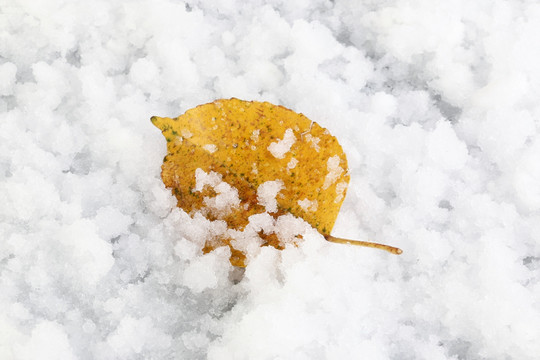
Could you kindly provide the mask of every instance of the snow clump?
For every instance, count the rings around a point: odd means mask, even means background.
[[[145,0],[121,1],[4,1],[0,45],[0,303],[0,359],[353,359],[538,359],[540,340],[540,101],[540,5],[534,1],[355,1],[299,0],[258,2]],[[209,221],[202,213],[186,214],[159,177],[167,144],[149,119],[152,115],[176,117],[194,106],[229,97],[275,103],[304,114],[336,136],[346,153],[351,181],[332,235],[353,239],[381,241],[404,249],[399,257],[376,250],[329,243],[303,220],[287,214],[276,219],[266,212],[251,216],[245,229],[232,231],[223,220]],[[238,194],[215,174],[197,172],[197,190],[210,193],[205,206],[225,215],[238,201]],[[289,129],[268,147],[268,156],[286,158],[296,141],[308,141],[313,152],[324,151],[322,143]],[[230,249],[226,246],[204,254],[205,245],[227,235],[234,247],[249,253],[245,270],[235,268],[229,263]],[[268,211],[275,211],[280,182],[274,181],[259,186],[258,197]],[[336,185],[336,196],[345,189],[334,181],[342,168],[339,159],[331,156],[327,173],[318,174],[328,187]],[[245,140],[255,148],[264,129]],[[275,236],[283,250],[261,244]],[[299,199],[308,209],[314,205]]]

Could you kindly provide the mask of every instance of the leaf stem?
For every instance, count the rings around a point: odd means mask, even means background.
[[[348,244],[357,246],[361,246],[380,249],[380,250],[384,250],[397,255],[401,254],[403,252],[401,249],[387,245],[371,242],[362,241],[340,238],[329,235],[324,235],[325,239],[330,242],[344,244]]]

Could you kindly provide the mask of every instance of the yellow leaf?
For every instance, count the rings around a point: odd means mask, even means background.
[[[230,229],[242,230],[248,223],[249,216],[267,212],[275,217],[290,213],[305,220],[329,240],[335,239],[330,234],[345,196],[349,180],[346,156],[338,142],[328,131],[302,115],[280,106],[273,105],[267,102],[245,101],[233,98],[228,100],[219,100],[193,108],[177,118],[152,117],[153,124],[161,129],[167,141],[168,154],[165,158],[162,168],[162,178],[166,186],[171,188],[178,201],[178,206],[190,213],[200,210],[209,220],[224,220]],[[229,245],[233,254],[231,261],[234,265],[244,266],[244,255],[231,246],[230,239],[224,238],[218,245]],[[280,248],[279,240],[269,234],[260,234],[268,244]],[[205,252],[213,250],[216,244],[206,244]]]

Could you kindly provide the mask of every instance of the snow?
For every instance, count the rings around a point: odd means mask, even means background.
[[[0,65],[0,95],[5,96],[12,95],[14,86],[16,80],[16,76],[17,68],[14,63],[6,62]]]
[[[282,159],[284,158],[286,153],[289,152],[292,146],[296,142],[296,138],[292,129],[286,129],[284,134],[283,139],[279,139],[275,142],[270,143],[267,149],[275,158]]]
[[[234,208],[240,205],[238,190],[222,180],[222,176],[218,173],[212,171],[208,173],[204,172],[202,169],[198,168],[195,173],[196,184],[193,191],[202,192],[207,187],[215,192],[217,196],[205,196],[203,202],[208,210],[216,216],[223,217],[227,216],[232,210]]]
[[[318,204],[317,200],[310,201],[310,200],[306,198],[302,200],[298,200],[297,202],[301,209],[305,211],[317,211],[318,205]]]
[[[338,155],[334,155],[327,160],[327,172],[324,179],[323,190],[326,189],[336,182],[336,181],[345,170],[340,166],[341,159]]]
[[[310,134],[306,134],[304,137],[304,140],[309,143],[310,143],[311,147],[315,149],[315,151],[319,152],[320,150],[320,148],[318,144],[320,142],[320,138],[316,137],[314,137]]]
[[[287,164],[287,168],[290,170],[294,169],[298,163],[299,161],[295,158],[293,157]]]
[[[73,360],[77,359],[71,348],[68,337],[61,325],[55,322],[47,321],[41,321],[32,329],[31,337],[21,350],[20,354],[14,354],[14,357],[21,356],[22,358],[35,359],[42,357],[46,353],[48,357],[55,358],[60,358],[69,360]]]
[[[284,183],[280,180],[273,181],[267,181],[259,185],[257,189],[257,199],[259,204],[265,207],[266,211],[270,213],[277,212],[278,210],[278,205],[276,197],[277,197],[279,192],[284,188]]]
[[[0,309],[0,359],[170,359],[537,359],[540,352],[540,161],[540,45],[540,4],[507,0],[496,2],[294,0],[265,2],[140,0],[125,2],[55,0],[46,2],[16,0],[0,5]],[[176,200],[159,178],[166,149],[164,138],[149,120],[152,115],[174,117],[197,105],[227,97],[273,102],[304,114],[336,136],[347,155],[351,180],[333,235],[387,243],[404,249],[400,257],[370,249],[328,243],[302,220],[286,214],[276,219],[265,213],[252,216],[246,230],[232,234],[237,247],[251,251],[245,271],[230,266],[228,246],[202,255],[204,243],[228,232],[224,221],[210,222],[200,214],[191,217],[176,206]],[[212,173],[198,173],[197,190],[213,187],[216,195],[205,200],[208,208],[224,214],[239,201],[236,191]],[[317,138],[294,136],[291,128],[268,149],[274,157],[286,157],[295,141],[307,141],[315,152],[323,149]],[[260,187],[262,201],[272,212],[279,182]],[[260,231],[283,238],[284,251],[260,246]],[[333,159],[328,174],[347,170]],[[303,164],[291,161],[287,167],[299,171]],[[297,199],[308,208],[309,199]],[[264,134],[252,133],[254,142]]]
[[[207,144],[202,147],[207,151],[212,154],[213,153],[216,151],[217,151],[217,146],[214,144]]]

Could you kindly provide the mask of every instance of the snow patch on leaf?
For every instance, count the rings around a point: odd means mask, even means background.
[[[322,189],[325,190],[335,183],[343,173],[344,169],[340,165],[340,156],[336,155],[329,158],[327,162],[327,168],[328,172],[325,179]]]
[[[310,201],[310,200],[306,198],[302,200],[300,200],[298,201],[298,205],[305,211],[317,211],[318,205],[317,200]]]
[[[279,159],[283,159],[286,153],[290,151],[292,145],[296,142],[296,138],[292,129],[288,128],[285,132],[283,139],[272,143],[268,146],[268,150],[270,151],[273,156]]]
[[[268,181],[260,185],[257,190],[257,197],[259,204],[263,205],[268,212],[277,212],[278,208],[276,197],[279,192],[283,189],[283,181],[279,180],[274,181]]]

